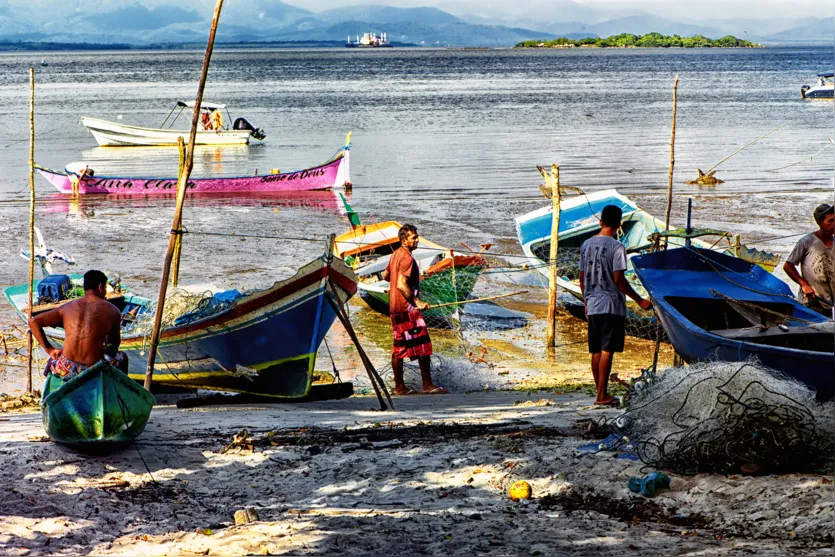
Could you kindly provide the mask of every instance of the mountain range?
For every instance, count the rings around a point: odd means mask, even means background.
[[[486,0],[454,3],[456,13],[436,7],[400,8],[378,5],[355,5],[314,12],[276,0],[249,0],[225,5],[218,33],[218,42],[342,41],[367,32],[386,33],[393,43],[432,46],[473,46],[506,47],[525,40],[550,39],[560,36],[581,37],[605,37],[621,33],[645,34],[651,32],[689,36],[700,34],[714,39],[729,34],[764,44],[800,42],[832,42],[832,24],[830,19],[804,18],[790,19],[708,19],[705,23],[673,20],[637,10],[621,9],[605,12],[568,0],[557,0],[543,4],[541,11],[524,20],[510,17],[493,7],[498,0]],[[0,0],[0,42],[28,41],[74,43],[112,43],[140,45],[205,42],[212,4],[196,0],[181,2],[177,5],[155,4],[147,5],[137,0],[105,0],[59,4],[45,0]],[[33,10],[39,4],[53,8]],[[442,0],[435,5],[445,6]]]

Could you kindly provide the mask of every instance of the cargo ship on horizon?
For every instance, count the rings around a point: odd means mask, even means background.
[[[387,33],[383,33],[379,36],[374,33],[366,33],[361,37],[357,36],[355,42],[352,42],[349,34],[348,40],[345,46],[348,48],[373,48],[392,47],[393,45],[387,41]]]

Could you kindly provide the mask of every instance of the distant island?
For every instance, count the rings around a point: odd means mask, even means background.
[[[715,40],[699,35],[689,37],[671,36],[654,33],[639,35],[624,33],[606,38],[592,37],[578,39],[560,38],[547,41],[531,40],[518,43],[515,48],[596,48],[668,48],[672,47],[693,48],[762,48],[760,45],[729,35]]]

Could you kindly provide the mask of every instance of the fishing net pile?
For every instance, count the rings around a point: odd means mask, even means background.
[[[207,291],[195,293],[182,289],[171,289],[166,295],[162,318],[162,329],[178,326],[183,326],[191,323],[222,312],[232,307],[243,294],[236,290],[218,293]],[[134,324],[130,329],[130,333],[137,333],[147,338],[151,336],[153,329],[156,304],[154,304],[149,311],[138,316]]]
[[[616,420],[616,425],[634,447],[643,462],[654,467],[673,470],[682,473],[774,473],[827,471],[832,467],[834,404],[817,402],[814,393],[801,383],[753,362],[743,363],[713,362],[668,369],[637,384],[627,411]]]
[[[498,369],[463,358],[455,358],[434,354],[431,358],[431,366],[433,382],[438,385],[442,385],[452,392],[466,392],[499,389],[507,384],[507,377],[501,375]],[[405,360],[404,365],[404,380],[407,385],[420,390],[422,380],[418,362]],[[357,392],[371,393],[371,383],[364,374],[358,374],[353,380]],[[390,364],[377,370],[391,391],[394,385],[393,373]]]

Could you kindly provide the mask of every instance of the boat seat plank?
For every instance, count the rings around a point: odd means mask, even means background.
[[[749,340],[762,339],[771,337],[793,335],[828,334],[832,334],[833,324],[829,323],[827,328],[826,324],[821,325],[788,327],[782,328],[775,326],[764,329],[754,326],[755,327],[713,330],[710,333],[726,338],[738,340]]]
[[[32,310],[32,316],[37,315],[60,307],[73,300],[68,299],[55,303],[35,305]],[[111,293],[107,293],[106,298],[109,301],[114,302],[119,301],[124,299],[125,293],[123,292],[113,292]],[[28,313],[28,306],[25,306],[22,310],[23,313]]]

